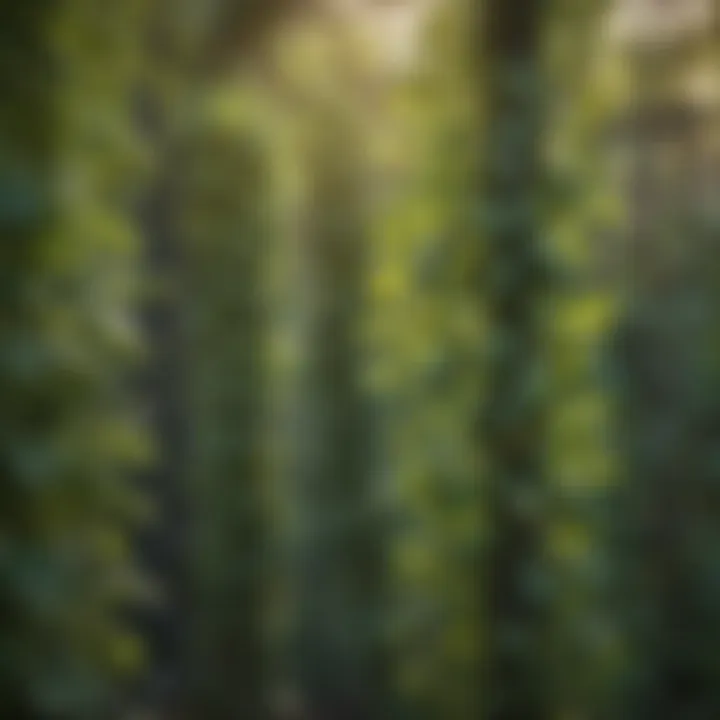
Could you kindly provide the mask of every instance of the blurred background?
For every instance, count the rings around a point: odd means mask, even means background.
[[[720,711],[720,4],[716,0],[82,0],[0,2],[0,719],[6,720],[719,720]]]

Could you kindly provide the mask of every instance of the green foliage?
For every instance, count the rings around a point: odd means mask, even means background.
[[[369,340],[372,350],[371,381],[381,420],[384,500],[388,507],[392,564],[392,602],[387,614],[396,665],[394,674],[403,710],[411,717],[464,718],[478,711],[477,679],[480,632],[477,621],[477,562],[484,526],[480,520],[471,431],[478,387],[477,359],[483,334],[468,270],[477,254],[468,234],[469,158],[466,145],[473,141],[465,47],[454,43],[467,17],[466,10],[450,6],[434,24],[426,59],[408,85],[396,89],[394,101],[377,138],[380,149],[380,166],[388,178],[376,218],[370,293],[372,301]]]
[[[9,717],[97,717],[117,695],[121,676],[137,669],[141,658],[138,642],[123,625],[122,612],[142,588],[131,560],[129,530],[145,510],[128,477],[150,454],[128,391],[131,371],[141,349],[133,318],[138,289],[137,242],[128,211],[140,169],[138,147],[132,135],[128,100],[139,66],[134,25],[141,16],[141,4],[130,2],[98,15],[90,4],[81,0],[60,3],[37,3],[3,9],[2,74],[10,93],[1,126],[2,179],[2,340],[0,441],[3,487],[0,584],[3,606],[0,657],[0,714]]]
[[[210,100],[204,101],[205,111],[185,143],[183,166],[187,169],[181,196],[185,267],[184,274],[186,330],[189,351],[186,365],[190,393],[191,441],[189,477],[194,519],[192,536],[194,601],[191,676],[198,686],[191,701],[199,715],[215,718],[259,718],[264,716],[264,613],[266,570],[263,565],[267,536],[262,449],[267,396],[265,377],[267,340],[264,282],[269,222],[270,177],[260,131],[247,121],[225,122]]]
[[[365,356],[361,338],[365,299],[366,249],[368,221],[363,154],[364,138],[343,107],[321,101],[312,112],[314,123],[306,137],[305,152],[307,190],[305,210],[307,221],[298,238],[301,248],[294,282],[299,351],[289,403],[288,491],[293,502],[289,518],[292,564],[288,585],[292,604],[289,639],[291,674],[309,711],[324,716],[342,715],[382,717],[385,704],[382,643],[379,634],[379,602],[384,591],[383,527],[378,522],[377,484],[375,480],[370,408],[362,380]]]
[[[486,672],[487,716],[496,720],[551,718],[553,698],[548,694],[545,651],[548,610],[553,599],[546,589],[550,581],[545,540],[548,527],[545,449],[548,411],[547,366],[543,351],[546,306],[551,289],[541,250],[542,219],[539,213],[539,195],[546,173],[541,146],[546,119],[540,86],[544,76],[542,56],[547,18],[547,3],[531,2],[526,4],[489,1],[483,9],[485,63],[476,78],[486,117],[483,156],[477,193],[486,211],[477,241],[484,242],[487,252],[477,292],[488,322],[485,355],[486,389],[481,399],[481,419],[476,440],[483,453],[483,495],[491,519],[482,578],[487,593],[483,608],[487,628],[483,660]]]
[[[716,550],[717,546],[716,475],[717,403],[713,391],[717,369],[715,300],[717,281],[714,265],[716,234],[706,223],[702,198],[708,187],[696,175],[717,131],[710,122],[682,124],[667,131],[660,120],[666,103],[673,100],[682,117],[694,117],[692,98],[679,94],[677,79],[693,68],[693,51],[676,42],[666,45],[660,59],[657,52],[636,60],[631,67],[638,91],[633,109],[641,130],[631,137],[636,144],[631,181],[644,189],[646,201],[627,208],[633,226],[627,235],[626,252],[637,260],[630,275],[617,284],[626,304],[615,335],[614,362],[621,398],[618,437],[623,459],[623,483],[616,496],[613,543],[619,605],[627,659],[618,692],[621,717],[702,717],[717,714],[720,701],[717,692],[718,665],[713,651],[718,637]],[[663,73],[656,72],[661,60]]]
[[[132,558],[139,522],[151,521],[141,549],[166,593],[146,628],[154,663],[145,675],[151,710],[213,720],[297,716],[428,720],[507,719],[714,718],[719,715],[718,412],[720,345],[717,329],[717,118],[691,109],[688,74],[717,53],[716,37],[665,43],[625,56],[606,31],[607,3],[597,0],[481,0],[440,4],[414,71],[402,82],[359,43],[372,18],[389,17],[403,33],[400,4],[323,8],[279,0],[134,0],[103,6],[89,0],[5,4],[0,14],[0,230],[0,717],[104,720],[124,711],[127,678],[143,668],[143,651],[126,618],[147,589]],[[157,504],[154,515],[132,478],[159,453],[148,481]],[[631,178],[615,178],[614,160],[634,166]],[[150,431],[139,418],[141,401],[158,421]],[[141,304],[148,317],[145,339],[137,331]],[[138,363],[153,358],[140,389]]]

